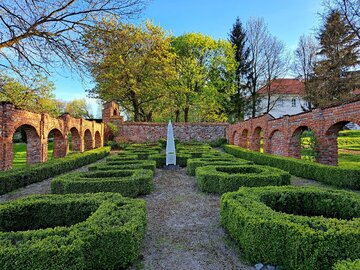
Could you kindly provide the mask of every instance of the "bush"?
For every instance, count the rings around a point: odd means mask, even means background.
[[[93,165],[88,168],[90,172],[91,171],[98,170],[102,171],[117,170],[127,170],[144,169],[151,170],[155,173],[156,163],[154,160],[127,160],[129,161],[125,161],[115,162],[117,161],[104,162]]]
[[[125,149],[130,151],[135,150],[144,150],[148,151],[148,150],[152,151],[156,151],[158,152],[162,151],[161,145],[157,144],[131,144]]]
[[[223,193],[236,190],[243,186],[251,187],[275,185],[286,185],[290,184],[290,174],[284,171],[272,167],[253,165],[233,165],[222,166],[218,165],[199,167],[196,170],[196,182],[201,191],[208,192],[218,193],[222,194]]]
[[[114,193],[98,193],[96,194],[70,195],[52,195],[34,196],[10,202],[2,203],[0,207],[0,268],[8,270],[26,270],[30,269],[45,270],[58,270],[113,269],[126,268],[138,257],[141,244],[144,236],[146,223],[146,206],[144,201],[126,198]]]
[[[233,165],[238,164],[236,165],[243,164],[252,164],[253,162],[241,159],[235,158],[233,156],[229,157],[224,157],[218,156],[220,157],[205,157],[192,159],[188,159],[187,162],[187,174],[193,176],[195,175],[195,172],[196,168],[205,166],[210,165]]]
[[[108,192],[117,192],[124,196],[133,197],[150,193],[153,186],[153,179],[154,173],[150,170],[136,169],[138,170],[120,170],[98,171],[86,172],[88,173],[78,172],[72,173],[54,178],[51,183],[51,187],[52,193],[62,194],[73,193],[85,193]]]
[[[139,160],[138,157],[138,155],[132,154],[129,154],[125,155],[111,155],[106,158],[106,162],[117,162],[134,161]]]
[[[103,158],[108,155],[110,151],[110,147],[105,147],[96,149],[77,154],[70,155],[66,157],[62,158],[54,159],[45,163],[42,163],[17,169],[13,169],[0,174],[0,195],[4,194],[16,189],[33,183],[42,181],[54,176],[58,175],[94,162],[98,160]]]
[[[120,156],[129,156],[136,155],[138,159],[142,160],[146,160],[151,155],[158,154],[159,152],[159,151],[148,149],[134,149],[130,150],[126,150],[117,154]]]
[[[221,199],[221,217],[222,223],[230,235],[241,247],[247,259],[253,262],[259,262],[282,266],[286,269],[310,269],[314,270],[330,269],[336,261],[346,259],[360,259],[360,197],[353,193],[344,191],[315,188],[288,187],[241,188],[236,192],[224,194]]]
[[[168,139],[160,139],[158,142],[162,148],[166,148],[167,140]],[[177,145],[181,142],[177,139],[174,139],[175,146],[177,147]]]
[[[219,138],[215,140],[209,142],[209,145],[212,147],[220,147],[224,145],[225,144],[227,144],[227,139],[225,138]]]
[[[352,261],[348,260],[341,261],[335,264],[333,268],[333,270],[360,270],[360,259]]]
[[[239,146],[227,145],[224,148],[226,152],[240,158],[253,161],[257,164],[266,165],[279,168],[288,172],[296,176],[319,181],[323,183],[345,188],[360,189],[360,169],[344,168],[316,163],[312,162],[308,162],[294,158],[265,154],[240,148]]]
[[[162,167],[166,166],[166,154],[154,154],[149,156],[149,160],[154,160],[156,163],[156,167],[159,168],[164,168]],[[176,164],[180,166],[181,167],[186,167],[187,161],[191,156],[187,154],[177,153],[176,154]]]

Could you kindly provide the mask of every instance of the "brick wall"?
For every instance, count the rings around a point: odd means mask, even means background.
[[[300,158],[300,136],[303,131],[310,128],[315,134],[317,145],[316,151],[317,153],[317,161],[324,164],[333,165],[337,165],[338,156],[337,139],[338,132],[348,123],[351,122],[360,125],[360,101],[356,101],[348,104],[321,109],[316,109],[310,112],[300,114],[291,116],[287,116],[277,119],[272,118],[270,115],[265,115],[229,126],[227,130],[227,134],[230,144],[234,144],[257,151],[259,150],[259,144],[260,130],[264,140],[264,151],[269,153]]]
[[[6,103],[0,103],[0,170],[11,169],[14,154],[13,151],[13,135],[19,127],[23,127],[25,131],[27,139],[27,163],[30,164],[41,162],[46,162],[48,159],[48,139],[50,134],[54,140],[54,150],[53,154],[55,158],[63,157],[67,155],[69,149],[68,134],[72,133],[72,151],[84,151],[84,149],[92,149],[95,145],[95,132],[98,132],[102,138],[104,134],[104,125],[95,122],[82,119],[78,119],[71,117],[68,113],[59,118],[53,118],[46,114],[39,114],[28,111],[16,109],[14,105]],[[85,130],[88,130],[87,141],[91,141],[85,143]],[[104,140],[98,140],[97,146],[102,145]]]
[[[167,132],[167,123],[154,123],[132,122],[123,122],[122,124],[118,125],[119,131],[115,137],[115,141],[136,142],[140,143],[145,142],[156,142],[160,139],[165,139]],[[174,135],[175,138],[183,142],[198,141],[202,142],[206,141],[210,141],[226,137],[226,129],[229,124],[223,123],[173,123]]]

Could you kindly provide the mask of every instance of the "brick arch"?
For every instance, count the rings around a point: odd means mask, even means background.
[[[93,137],[91,132],[90,129],[86,129],[84,132],[84,150],[87,151],[85,150],[90,150],[94,148],[93,145]]]
[[[81,151],[81,140],[80,133],[76,127],[73,127],[69,130],[71,134],[71,151],[77,151],[75,152]]]
[[[240,141],[239,140],[239,133],[236,129],[233,133],[232,139],[233,138],[232,140],[234,145],[239,145]]]
[[[301,143],[300,138],[303,132],[307,130],[312,130],[314,133],[316,139],[317,137],[317,132],[313,129],[310,127],[305,125],[301,125],[294,129],[293,130],[290,134],[289,147],[289,156],[300,159],[301,157]]]
[[[58,129],[56,128],[54,128],[50,130],[48,134],[48,139],[51,134],[54,136],[53,149],[53,156],[54,158],[58,158],[65,157],[67,152],[67,143],[65,137],[62,132]]]
[[[284,132],[279,129],[275,129],[270,133],[269,140],[269,148],[268,146],[269,152],[270,154],[279,155],[286,155],[287,146],[286,143]]]
[[[251,140],[251,149],[255,151],[260,151],[261,145],[261,139],[264,139],[264,130],[261,126],[257,126],[253,131],[252,133]]]
[[[27,164],[33,164],[38,163],[42,161],[41,140],[39,135],[35,127],[31,125],[27,124],[18,124],[16,128],[14,130],[11,135],[11,139],[13,139],[13,137],[17,129],[21,127],[23,128],[26,134],[26,142],[27,140],[26,146]],[[13,147],[11,147],[8,152],[10,163],[11,161],[11,166],[12,164],[14,156]]]
[[[245,129],[242,130],[241,135],[241,147],[248,149],[250,147],[249,143],[250,145],[249,136],[249,130],[245,128]]]
[[[102,143],[101,136],[99,131],[96,131],[95,134],[95,148],[101,147]]]

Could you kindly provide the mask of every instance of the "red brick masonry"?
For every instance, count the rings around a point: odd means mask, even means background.
[[[337,165],[338,159],[338,154],[337,137],[338,133],[347,123],[351,122],[360,125],[360,101],[355,102],[339,106],[322,109],[316,109],[310,112],[300,114],[291,116],[287,116],[277,119],[272,118],[270,115],[265,115],[252,119],[229,126],[227,130],[227,135],[230,144],[238,145],[252,150],[259,151],[261,138],[264,138],[264,151],[268,153],[298,158],[300,158],[300,141],[299,137],[304,130],[310,128],[315,134],[317,145],[317,161],[324,164],[333,165]]]

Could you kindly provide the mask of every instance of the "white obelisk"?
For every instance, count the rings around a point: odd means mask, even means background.
[[[176,152],[174,139],[173,128],[171,122],[171,120],[169,120],[169,122],[167,131],[167,135],[166,154],[166,166],[169,165],[176,165]]]

